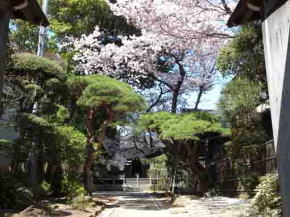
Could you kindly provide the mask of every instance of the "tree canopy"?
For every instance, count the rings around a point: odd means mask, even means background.
[[[134,93],[132,88],[128,85],[124,83],[108,77],[100,75],[95,75],[91,76],[87,76],[91,83],[84,90],[81,97],[78,99],[77,104],[82,107],[93,107],[98,108],[104,106],[109,107],[112,111],[116,113],[135,112],[144,109],[145,102],[142,97]],[[80,81],[82,82],[82,78]]]
[[[25,76],[25,74],[31,76],[35,78],[38,77],[44,80],[46,79],[53,78],[53,77],[58,79],[62,82],[66,80],[66,76],[63,69],[59,65],[52,61],[42,57],[37,56],[33,54],[27,53],[19,53],[11,56],[11,60],[9,69],[8,70],[12,72],[20,75]]]
[[[177,115],[166,112],[158,112],[154,113],[148,114],[143,115],[140,119],[139,124],[140,129],[152,131],[156,132],[160,135],[161,139],[168,140],[185,140],[183,141],[190,140],[199,140],[198,135],[208,132],[215,132],[222,133],[223,129],[217,118],[214,116],[204,112],[198,112],[186,114],[181,114]]]

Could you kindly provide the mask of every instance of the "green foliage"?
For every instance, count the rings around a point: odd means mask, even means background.
[[[138,122],[138,126],[141,131],[144,130],[149,129],[147,130],[159,131],[160,128],[163,123],[172,118],[176,116],[175,115],[168,112],[157,112],[155,113],[145,114],[141,116],[141,117]]]
[[[51,13],[50,22],[50,27],[55,34],[59,37],[70,35],[79,37],[83,34],[87,34],[92,32],[97,24],[102,30],[116,34],[125,32],[131,33],[136,32],[135,28],[127,24],[125,18],[114,15],[110,8],[107,4],[105,0],[88,0],[84,1],[70,0],[56,0],[50,3],[50,15]]]
[[[59,123],[57,124],[62,124],[66,123],[66,122],[69,118],[70,117],[69,110],[65,107],[61,105],[57,105],[57,110],[53,118],[52,118],[54,122]]]
[[[229,42],[229,44],[221,50],[220,54],[217,60],[217,67],[220,72],[225,76],[230,75],[241,75],[248,78],[248,79],[265,83],[266,83],[266,75],[263,46],[261,26],[256,26],[252,24],[242,26],[240,33],[239,31],[235,38]]]
[[[256,112],[256,107],[262,103],[260,96],[263,85],[259,83],[240,76],[241,77],[236,77],[230,82],[226,86],[222,91],[218,106],[219,112],[223,122],[230,123],[231,127],[231,141],[225,145],[225,150],[231,159],[234,166],[237,177],[243,177],[241,182],[245,190],[251,191],[256,187],[258,174],[251,171],[246,165],[248,161],[256,159],[264,148],[264,143],[272,138],[268,135],[263,122],[261,114]]]
[[[6,83],[9,87],[6,92],[7,99],[15,103],[14,107],[18,106],[17,110],[28,113],[32,113],[33,104],[37,103],[37,113],[48,114],[53,114],[57,109],[57,104],[61,98],[64,99],[67,94],[67,90],[65,85],[66,75],[63,69],[59,65],[52,61],[32,54],[24,53],[21,53],[12,55],[9,65],[6,78]]]
[[[46,196],[48,196],[49,195],[51,190],[52,190],[51,188],[51,184],[44,180],[43,180],[40,185],[39,187],[40,189],[41,195]]]
[[[222,133],[223,130],[221,126],[216,117],[207,113],[201,112],[189,113],[177,115],[165,112],[156,112],[158,113],[147,114],[143,115],[140,119],[139,124],[139,128],[142,130],[152,130],[158,132],[160,137],[166,140],[170,139],[179,140],[199,140],[198,135],[207,132],[218,132]]]
[[[7,209],[12,208],[17,209],[21,209],[25,208],[33,203],[33,195],[30,190],[26,188],[23,184],[18,181],[16,177],[8,174],[4,175],[0,174],[0,209]]]
[[[23,113],[18,116],[18,121],[19,125],[18,126],[22,129],[31,130],[29,131],[34,131],[35,134],[40,134],[45,132],[46,131],[47,133],[51,133],[52,128],[49,122],[45,119],[34,114],[27,113]]]
[[[0,139],[0,151],[2,150],[6,151],[11,152],[13,147],[13,142],[9,140],[4,139]]]
[[[78,209],[82,209],[84,210],[86,208],[91,208],[96,206],[96,202],[94,201],[92,197],[88,196],[86,196],[83,194],[82,194],[78,196],[74,198],[73,197],[72,204],[73,208]]]
[[[269,174],[260,178],[260,183],[256,188],[256,193],[254,197],[251,202],[252,204],[251,216],[266,216],[273,217],[282,216],[281,209],[282,211],[281,197],[279,191],[278,174]]]
[[[256,112],[256,107],[266,102],[260,97],[267,91],[266,74],[262,36],[261,26],[256,24],[249,24],[243,26],[234,39],[229,42],[227,46],[222,49],[217,60],[217,69],[225,76],[234,76],[233,80],[227,84],[222,91],[218,106],[219,111],[222,121],[231,125],[231,141],[225,145],[225,150],[231,159],[234,166],[236,177],[242,177],[241,183],[245,190],[253,191],[258,181],[258,174],[246,165],[250,161],[254,161],[260,159],[260,154],[265,148],[264,143],[272,139],[271,132],[267,129],[271,128],[271,123],[264,119],[271,119],[265,116],[266,112],[262,114]]]
[[[9,42],[9,46],[12,50],[14,53],[25,52],[36,53],[37,51],[38,45],[38,41],[39,27],[28,22],[23,20],[18,19],[18,20],[11,19],[10,23]],[[55,51],[57,48],[57,41],[52,37],[48,36],[46,39],[45,48],[46,51]]]
[[[28,76],[32,77],[36,80],[44,81],[51,78],[56,78],[60,81],[65,81],[66,77],[66,76],[63,69],[57,64],[52,61],[42,57],[37,56],[37,55],[26,53],[20,53],[12,55],[10,64],[9,65],[8,71],[18,74],[22,76]]]
[[[121,82],[109,77],[100,75],[92,75],[90,76],[75,76],[68,79],[67,84],[70,89],[72,94],[79,97],[77,104],[82,107],[87,108],[99,108],[106,107],[110,108],[113,112],[122,114],[126,112],[140,111],[145,108],[145,102],[143,98],[134,92],[132,88],[128,85],[123,82]]]
[[[66,173],[63,178],[61,185],[62,185],[62,190],[63,192],[66,196],[71,198],[83,195],[85,195],[85,191],[86,192],[83,186],[82,186],[80,181],[76,179],[75,174],[68,174]]]
[[[41,186],[41,188],[45,191],[49,192],[50,188],[51,187],[49,183],[45,181],[42,181]]]
[[[81,132],[74,127],[69,125],[59,125],[61,126],[56,126],[56,141],[60,149],[60,151],[63,164],[64,163],[67,165],[68,169],[73,168],[81,164],[84,160],[84,149],[86,142],[86,136]]]
[[[167,167],[167,156],[164,154],[157,157],[149,159],[144,159],[143,158],[142,163],[145,163],[150,164],[150,168],[147,172],[147,175],[152,179],[152,183],[151,190],[156,191],[167,191],[169,188],[168,178]],[[156,178],[159,178],[159,180],[156,180]]]
[[[219,112],[224,122],[228,122],[231,123],[232,133],[232,140],[227,144],[226,149],[231,156],[236,159],[242,156],[245,160],[250,158],[256,155],[261,147],[262,144],[270,139],[265,130],[261,118],[262,118],[260,114],[256,113],[255,109],[261,102],[260,97],[260,93],[262,90],[262,85],[256,82],[240,77],[238,77],[233,80],[222,90],[221,97],[218,103]]]
[[[231,122],[233,118],[234,118],[241,113],[246,113],[253,112],[257,106],[261,103],[260,95],[262,90],[262,84],[250,80],[246,78],[241,77],[237,77],[227,84],[221,92],[221,96],[218,103],[218,108],[221,116],[224,121]]]

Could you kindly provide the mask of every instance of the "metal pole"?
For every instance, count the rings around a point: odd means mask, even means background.
[[[39,56],[44,56],[45,48],[45,41],[47,33],[47,28],[43,26],[40,26],[39,33],[39,40],[37,54]],[[47,16],[48,6],[49,0],[43,0],[42,9],[45,15],[46,16]]]

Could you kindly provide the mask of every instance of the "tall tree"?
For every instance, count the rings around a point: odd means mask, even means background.
[[[67,83],[71,91],[73,99],[77,99],[77,104],[84,112],[85,116],[85,126],[87,133],[86,156],[86,160],[84,166],[84,186],[88,193],[91,193],[91,179],[90,170],[93,163],[93,155],[96,150],[101,148],[107,135],[107,129],[109,125],[128,113],[132,112],[136,112],[144,109],[145,104],[143,99],[133,91],[131,87],[126,84],[106,76],[96,75],[89,76],[76,76],[69,79]],[[98,115],[98,120],[99,126],[96,125],[96,118]],[[100,132],[97,133],[98,128]]]
[[[5,87],[5,92],[7,101],[5,104],[9,109],[17,111],[17,120],[10,120],[13,121],[18,121],[17,128],[19,128],[20,136],[22,142],[28,144],[30,150],[29,151],[27,162],[29,173],[28,175],[30,184],[34,187],[39,184],[42,178],[43,170],[41,167],[43,160],[41,156],[43,148],[43,138],[50,127],[48,121],[41,116],[52,114],[57,110],[56,104],[60,102],[61,98],[61,93],[64,92],[64,83],[66,79],[66,75],[61,67],[52,61],[32,54],[24,53],[20,53],[18,54],[12,55],[10,63],[8,66]],[[39,104],[37,111],[34,110],[35,103]]]
[[[224,0],[215,1],[215,0],[202,1],[196,0],[170,0],[166,1],[160,0],[154,0],[150,1],[142,0],[121,0],[111,1],[107,0],[113,11],[118,15],[126,17],[128,23],[131,23],[143,30],[162,36],[169,37],[176,41],[176,46],[181,47],[199,47],[202,45],[207,44],[213,47],[219,44],[221,45],[222,40],[231,36],[231,32],[223,27],[231,12],[230,8],[234,5],[229,4]]]
[[[157,133],[159,137],[166,146],[165,152],[167,156],[167,161],[169,168],[170,175],[174,181],[175,179],[176,173],[184,170],[188,171],[191,184],[191,189],[194,192],[198,192],[205,193],[208,189],[208,181],[206,177],[207,172],[205,167],[199,162],[199,156],[201,155],[202,151],[206,149],[207,142],[213,137],[221,136],[224,130],[215,116],[202,112],[197,112],[185,114],[180,114],[178,115],[165,112],[155,112],[157,113],[145,114],[140,119],[138,124],[140,132],[148,132]]]
[[[83,34],[87,34],[92,32],[97,24],[101,29],[109,34],[117,35],[118,34],[134,34],[139,32],[134,26],[128,25],[124,17],[114,15],[109,6],[105,0],[88,0],[84,1],[68,0],[56,0],[50,2],[50,21],[51,23],[50,28],[58,37],[62,38],[65,36],[70,36],[79,37]]]
[[[236,33],[235,37],[224,47],[222,48],[220,53],[217,59],[217,67],[220,72],[225,76],[242,76],[254,81],[258,82],[262,82],[265,86],[264,88],[266,89],[266,72],[264,56],[264,51],[262,37],[262,30],[260,25],[256,24],[249,24],[242,27],[240,31]]]

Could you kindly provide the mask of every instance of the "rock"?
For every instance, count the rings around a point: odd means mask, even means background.
[[[15,208],[20,210],[25,208],[33,204],[33,195],[31,191],[27,188],[25,187],[20,187],[16,190],[15,195]]]

